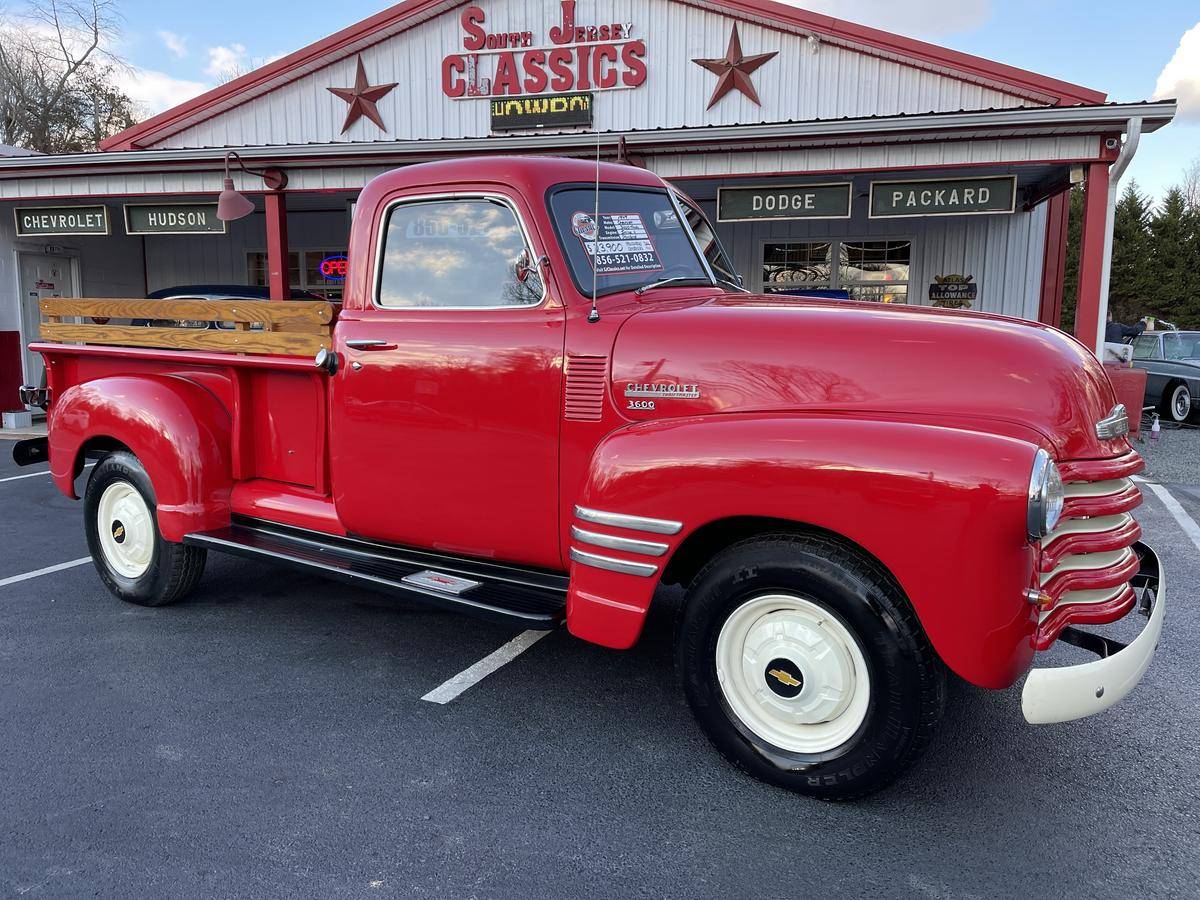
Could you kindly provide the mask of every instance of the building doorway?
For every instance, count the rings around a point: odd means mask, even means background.
[[[21,340],[24,383],[36,386],[43,384],[44,364],[40,354],[30,352],[27,345],[40,339],[41,314],[39,305],[41,300],[46,298],[79,296],[76,279],[76,260],[68,256],[19,251],[18,256],[19,293],[21,306]]]

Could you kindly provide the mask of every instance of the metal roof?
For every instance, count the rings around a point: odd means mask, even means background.
[[[1120,134],[1132,117],[1141,117],[1143,132],[1152,132],[1170,123],[1176,112],[1175,100],[1062,107],[1031,107],[746,125],[694,127],[606,133],[610,142],[622,135],[631,151],[645,152],[810,145],[834,145],[842,143],[894,142],[951,137],[961,139],[1066,134]],[[572,152],[595,147],[598,137],[593,131],[564,134],[496,135],[480,138],[364,142],[353,144],[298,144],[237,148],[242,158],[315,165],[324,163],[461,153]],[[131,167],[171,169],[182,165],[192,169],[220,168],[226,148],[184,149],[113,151],[55,156],[0,158],[0,178],[35,176],[54,170],[117,171]]]

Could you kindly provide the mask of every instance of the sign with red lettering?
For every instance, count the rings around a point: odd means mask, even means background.
[[[548,94],[567,94],[637,88],[647,81],[646,41],[634,36],[634,23],[622,22],[587,25],[576,23],[576,0],[561,0],[561,21],[548,30],[549,43],[531,31],[490,32],[486,27],[486,14],[481,7],[473,5],[463,10],[460,19],[464,32],[463,52],[445,56],[442,66],[443,94],[452,99],[463,100]]]
[[[320,273],[326,280],[333,281],[345,281],[348,270],[348,258],[343,255],[335,255],[324,258],[320,263],[319,268]]]

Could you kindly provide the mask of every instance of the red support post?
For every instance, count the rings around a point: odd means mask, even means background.
[[[271,191],[266,194],[265,203],[267,239],[267,252],[269,296],[272,301],[291,299],[290,288],[289,246],[288,241],[286,195],[278,191]]]
[[[1061,317],[1066,264],[1070,202],[1070,189],[1050,198],[1047,202],[1047,220],[1043,267],[1043,272],[1038,321],[1061,328]]]
[[[1097,337],[1099,328],[1100,296],[1103,276],[1109,182],[1109,162],[1090,163],[1087,167],[1079,267],[1079,276],[1074,335],[1089,348],[1098,352]]]

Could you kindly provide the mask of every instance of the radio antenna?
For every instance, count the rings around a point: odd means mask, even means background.
[[[587,321],[593,324],[600,320],[600,315],[597,308],[599,256],[600,242],[602,231],[600,217],[600,168],[601,134],[598,128],[596,135],[595,176],[594,219],[596,232],[592,256],[593,278],[591,306]]]

